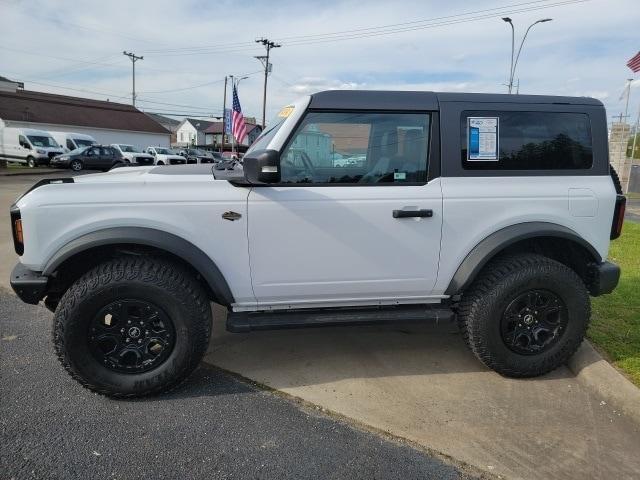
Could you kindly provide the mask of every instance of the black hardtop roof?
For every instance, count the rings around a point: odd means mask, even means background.
[[[366,110],[438,110],[441,102],[492,103],[543,104],[558,104],[581,105],[603,106],[602,102],[594,98],[541,95],[519,95],[484,93],[444,93],[424,91],[386,91],[364,90],[331,90],[311,94],[310,109],[343,109]]]

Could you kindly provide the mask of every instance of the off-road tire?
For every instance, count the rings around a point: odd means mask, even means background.
[[[535,254],[521,254],[498,258],[487,265],[462,298],[457,309],[459,327],[467,344],[478,359],[488,367],[505,376],[512,377],[533,377],[547,373],[564,364],[576,351],[582,342],[588,326],[590,317],[590,301],[588,292],[581,278],[572,270],[563,264],[547,257]],[[555,344],[551,345],[548,350],[529,355],[518,354],[510,349],[503,340],[500,328],[502,316],[508,304],[521,293],[533,289],[543,289],[554,293],[564,302],[569,317],[565,331]]]
[[[53,330],[53,341],[58,358],[69,374],[83,386],[98,393],[112,397],[123,398],[137,397],[155,394],[172,389],[185,379],[198,365],[208,346],[212,320],[210,304],[206,293],[191,273],[180,265],[164,259],[138,256],[124,256],[106,262],[92,269],[76,281],[62,297],[55,312]],[[171,320],[175,329],[175,343],[167,359],[151,370],[140,373],[124,373],[115,371],[100,363],[90,351],[88,333],[90,323],[99,310],[111,302],[124,299],[142,300],[152,302],[163,310]]]

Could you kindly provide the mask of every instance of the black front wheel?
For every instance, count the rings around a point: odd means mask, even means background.
[[[575,352],[583,340],[590,318],[590,301],[588,292],[581,278],[567,266],[547,257],[527,253],[502,257],[489,263],[464,295],[458,307],[458,318],[461,329],[467,343],[475,355],[486,365],[501,374],[512,377],[530,377],[544,374],[565,363]]]
[[[83,165],[82,161],[75,159],[71,161],[70,166],[70,167],[72,170],[77,172],[82,170],[83,169]]]
[[[27,166],[30,168],[35,168],[37,165],[37,163],[34,157],[28,157],[27,160]]]
[[[85,387],[102,394],[114,397],[138,397],[166,391],[177,385],[195,369],[207,349],[211,326],[211,308],[206,292],[196,279],[180,265],[161,258],[123,257],[108,261],[91,270],[74,283],[62,297],[55,312],[53,338],[59,360],[72,377]]]

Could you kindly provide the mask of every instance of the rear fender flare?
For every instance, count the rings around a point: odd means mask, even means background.
[[[469,252],[456,271],[445,292],[446,295],[455,295],[460,293],[468,287],[487,263],[500,252],[509,246],[523,240],[539,237],[553,237],[571,240],[584,247],[591,255],[597,264],[603,262],[601,256],[593,246],[576,232],[566,227],[557,224],[545,222],[527,222],[506,227],[493,233],[481,241]]]

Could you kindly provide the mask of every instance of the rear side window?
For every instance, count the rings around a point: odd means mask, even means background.
[[[574,170],[591,168],[593,159],[590,120],[587,114],[579,113],[551,112],[479,111],[463,111],[461,117],[461,156],[463,167],[469,170]]]

